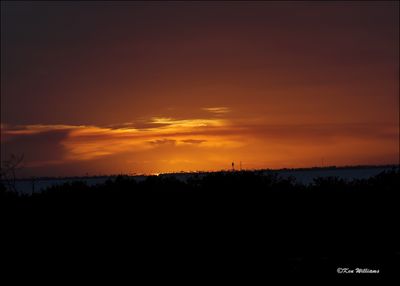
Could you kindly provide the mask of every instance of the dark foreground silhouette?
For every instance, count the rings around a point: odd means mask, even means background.
[[[28,261],[24,258],[23,265],[31,265],[37,257],[46,256],[50,262],[70,257],[73,266],[82,265],[96,265],[94,276],[114,268],[122,275],[127,275],[133,280],[141,275],[150,279],[164,277],[167,281],[179,279],[186,281],[221,282],[232,280],[247,283],[268,279],[273,275],[281,278],[310,276],[337,279],[380,279],[398,270],[400,253],[398,229],[399,207],[400,174],[398,168],[367,179],[348,182],[337,178],[318,178],[309,186],[297,184],[291,178],[283,179],[274,174],[266,175],[256,172],[223,172],[211,173],[203,177],[194,177],[186,182],[165,176],[152,176],[141,182],[122,176],[101,185],[91,186],[78,182],[55,186],[33,196],[19,196],[0,188],[2,216],[5,223],[4,237],[17,246],[10,247],[10,265],[21,265],[20,255],[30,253]],[[336,270],[340,268],[380,270],[380,274],[339,275]],[[187,274],[191,280],[184,280]]]

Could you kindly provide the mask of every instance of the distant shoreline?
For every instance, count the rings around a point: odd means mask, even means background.
[[[117,174],[104,175],[82,176],[53,177],[46,176],[36,177],[35,176],[29,177],[19,178],[15,181],[27,181],[38,180],[42,181],[49,180],[70,180],[89,179],[112,178],[120,176],[139,177],[159,176],[166,175],[180,175],[201,174],[214,173],[229,172],[233,171],[230,169],[224,169],[226,170],[212,171],[192,171],[170,172],[162,173],[154,174],[156,173],[144,174],[123,174],[125,173]],[[269,169],[270,168],[262,169],[251,169],[235,170],[235,172],[245,171],[252,172],[294,172],[299,171],[334,170],[357,169],[364,169],[387,168],[400,168],[400,164],[387,164],[383,165],[361,165],[339,166],[331,166],[321,167],[323,166],[296,168],[291,168]]]

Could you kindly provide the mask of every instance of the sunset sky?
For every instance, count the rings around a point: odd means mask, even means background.
[[[163,172],[230,169],[232,161],[246,169],[307,167],[324,165],[399,164],[399,2],[337,2],[77,2],[11,2],[1,1],[1,159],[6,160],[10,154],[24,154],[25,158],[21,176],[61,176],[127,173],[159,173]]]

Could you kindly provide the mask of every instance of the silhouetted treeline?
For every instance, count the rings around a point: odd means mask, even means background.
[[[6,190],[5,186],[0,182],[0,194],[3,200],[7,201],[32,202],[51,200],[58,198],[79,200],[100,198],[105,196],[107,200],[111,198],[135,197],[161,195],[166,193],[171,194],[177,193],[190,194],[195,194],[199,196],[209,196],[209,198],[226,198],[238,196],[244,198],[256,195],[270,195],[279,192],[279,196],[288,193],[295,195],[300,191],[302,196],[311,193],[320,196],[332,191],[336,195],[340,194],[353,196],[353,194],[365,196],[373,194],[380,196],[387,195],[400,187],[399,169],[394,168],[390,171],[385,171],[373,177],[366,179],[347,180],[337,177],[316,177],[312,184],[306,185],[296,182],[294,177],[284,178],[273,172],[267,174],[263,171],[214,172],[201,175],[195,174],[184,181],[169,175],[149,176],[145,180],[138,182],[132,177],[122,175],[108,180],[103,184],[89,186],[84,182],[75,181],[53,186],[32,195],[28,194],[20,194]]]
[[[182,261],[193,262],[205,257],[214,257],[207,262],[207,267],[217,267],[221,263],[234,269],[246,269],[257,272],[272,264],[274,271],[303,273],[313,271],[335,276],[337,267],[351,265],[356,267],[376,265],[389,271],[400,254],[398,230],[400,177],[399,169],[395,168],[368,179],[347,181],[336,177],[316,178],[313,184],[307,185],[297,184],[293,177],[281,178],[275,173],[266,174],[262,172],[251,171],[218,172],[201,175],[194,175],[185,182],[170,176],[151,176],[139,182],[128,176],[120,176],[103,184],[90,186],[82,182],[75,182],[54,186],[34,195],[20,195],[6,191],[3,185],[0,192],[3,217],[15,226],[29,233],[37,231],[38,222],[46,222],[46,233],[63,226],[61,232],[78,228],[80,234],[95,229],[94,241],[105,235],[119,238],[112,241],[117,248],[121,245],[123,252],[133,247],[143,263],[154,257],[168,265],[168,257],[179,257]],[[181,268],[191,272],[190,263],[181,263]]]

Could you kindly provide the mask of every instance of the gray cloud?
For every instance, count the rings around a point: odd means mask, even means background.
[[[148,141],[149,144],[154,145],[174,145],[176,144],[176,140],[166,139],[158,139],[160,140],[156,140]]]
[[[68,135],[68,130],[55,130],[53,131],[47,131],[42,133],[32,134],[27,134],[16,136],[2,143],[1,150],[2,158],[6,158],[11,154],[24,154],[24,162],[26,166],[54,164],[56,162],[62,162],[66,151],[62,143]]]
[[[207,142],[207,140],[200,140],[192,139],[189,139],[185,140],[181,140],[181,142],[191,144],[200,144],[204,142]]]

